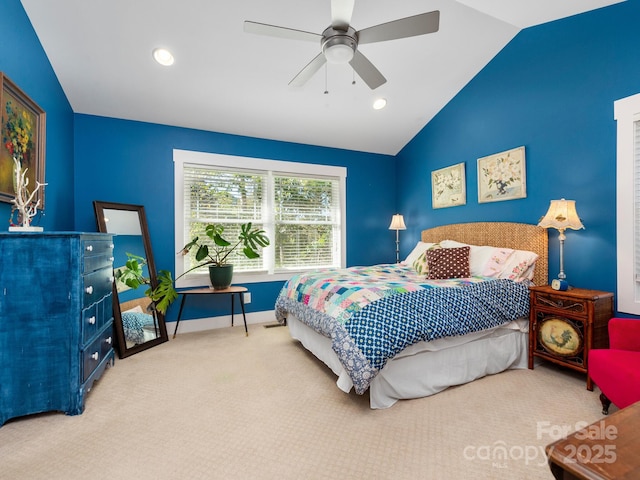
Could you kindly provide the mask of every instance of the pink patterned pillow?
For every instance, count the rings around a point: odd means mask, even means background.
[[[470,254],[470,246],[465,247],[436,249],[425,251],[428,264],[428,272],[427,279],[470,278],[469,256]]]
[[[503,248],[496,248],[491,252],[491,256],[485,265],[482,272],[482,276],[489,277],[493,277],[497,278],[504,268],[506,264],[508,259],[513,255],[514,251],[513,249]]]
[[[513,255],[508,258],[504,267],[499,276],[499,278],[507,278],[517,281],[521,281],[525,279],[533,280],[536,262],[538,255],[533,252],[516,250]]]

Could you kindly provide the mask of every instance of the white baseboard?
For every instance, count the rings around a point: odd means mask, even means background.
[[[177,334],[189,333],[210,330],[218,328],[226,328],[231,326],[231,314],[223,316],[211,317],[185,320],[181,318]],[[247,324],[276,323],[275,313],[272,309],[271,311],[265,311],[249,313],[246,314]],[[242,314],[235,313],[234,318],[234,327],[244,329],[244,324]],[[176,325],[175,321],[166,323],[167,330],[169,337],[173,336]]]

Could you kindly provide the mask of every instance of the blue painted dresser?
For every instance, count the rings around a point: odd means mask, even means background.
[[[113,246],[112,235],[95,233],[13,233],[0,233],[0,425],[14,417],[48,411],[61,411],[71,415],[83,413],[86,394],[109,365],[113,365],[115,358],[113,344],[112,276]]]

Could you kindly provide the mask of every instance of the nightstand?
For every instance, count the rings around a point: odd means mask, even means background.
[[[588,353],[591,348],[608,348],[608,320],[613,317],[613,293],[600,291],[574,288],[566,291],[556,291],[547,285],[530,287],[529,359],[528,369],[533,369],[534,357],[538,357],[583,373],[587,374],[587,390],[593,390],[593,384],[588,374]]]

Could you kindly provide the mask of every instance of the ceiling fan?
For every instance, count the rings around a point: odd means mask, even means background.
[[[403,38],[438,32],[440,12],[436,11],[412,16],[356,31],[350,24],[354,6],[354,0],[331,0],[331,25],[320,34],[250,21],[244,21],[244,32],[298,40],[320,42],[321,52],[288,83],[292,86],[303,86],[326,62],[340,64],[349,63],[355,71],[372,90],[377,88],[387,81],[379,71],[358,49],[359,45]]]

